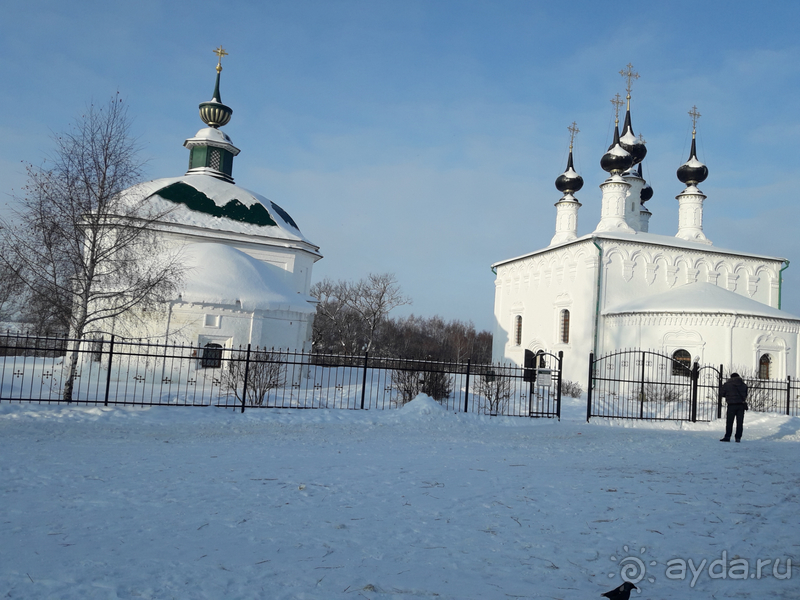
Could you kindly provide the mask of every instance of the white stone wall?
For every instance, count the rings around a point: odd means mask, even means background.
[[[597,299],[599,251],[590,237],[528,255],[497,266],[493,360],[522,364],[525,350],[565,351],[565,379],[585,382],[588,372],[588,359],[595,346],[595,322],[599,323],[597,346],[598,356],[619,348],[674,349],[684,347],[703,362],[757,366],[756,346],[781,348],[781,367],[775,371],[783,376],[798,374],[797,353],[798,337],[793,325],[765,319],[729,321],[722,319],[702,321],[690,316],[666,318],[637,325],[624,319],[598,317],[605,309],[646,296],[659,294],[693,282],[709,282],[777,309],[780,260],[719,252],[712,247],[694,249],[636,240],[619,240],[599,236],[595,241],[602,249],[602,275]],[[559,341],[559,314],[564,307],[570,311],[570,341],[565,345]],[[516,346],[514,338],[514,319],[518,314],[523,317],[522,342]]]
[[[169,330],[165,321],[163,330],[171,342],[203,345],[209,342],[218,343],[227,348],[246,347],[248,343],[254,347],[296,350],[301,351],[310,349],[310,327],[314,316],[292,311],[241,311],[219,305],[204,305],[185,303],[174,303],[169,314]]]
[[[796,322],[746,316],[690,314],[682,316],[656,313],[652,314],[613,315],[605,318],[604,342],[606,347],[651,349],[671,356],[677,349],[686,349],[691,355],[693,360],[702,364],[723,365],[725,369],[741,369],[756,373],[759,359],[766,352],[772,359],[771,379],[781,379],[798,374],[797,346],[800,339],[800,325]]]

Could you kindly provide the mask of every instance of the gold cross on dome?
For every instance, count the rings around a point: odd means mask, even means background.
[[[573,121],[573,123],[568,127],[568,131],[569,131],[571,136],[570,139],[570,150],[572,150],[574,139],[576,135],[576,134],[580,132],[575,121]]]
[[[223,56],[227,56],[228,54],[223,48],[221,45],[216,49],[212,51],[218,56],[218,64],[216,68],[217,72],[221,72],[222,69],[221,64],[221,60]]]
[[[697,120],[701,115],[697,110],[697,108],[695,104],[690,111],[687,113],[691,116],[693,124],[693,133],[695,133],[696,129],[696,124]]]
[[[629,62],[625,69],[619,71],[620,75],[627,79],[627,99],[630,100],[630,95],[632,88],[632,81],[639,78],[639,74],[633,70],[633,66]]]
[[[615,111],[615,121],[618,125],[619,117],[619,111],[621,107],[624,103],[621,98],[619,93],[617,93],[614,98],[609,101],[614,105]]]

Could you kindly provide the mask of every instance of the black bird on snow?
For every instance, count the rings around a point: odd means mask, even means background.
[[[632,583],[627,581],[622,584],[616,588],[608,592],[601,594],[603,596],[609,598],[609,600],[630,600],[631,589],[639,589]]]

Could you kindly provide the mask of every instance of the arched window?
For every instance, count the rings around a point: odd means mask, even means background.
[[[220,368],[222,361],[222,346],[219,344],[213,343],[209,343],[204,346],[201,361],[200,368]]]
[[[520,346],[522,342],[522,316],[518,314],[515,318],[515,345]]]
[[[563,309],[560,314],[560,342],[565,344],[569,343],[570,315],[570,311],[566,309]]]
[[[758,377],[761,379],[770,379],[771,373],[771,357],[769,354],[765,354],[760,357],[759,364]]]
[[[674,352],[672,356],[673,361],[672,368],[672,376],[689,376],[691,372],[691,356],[689,352],[683,349],[679,349]]]

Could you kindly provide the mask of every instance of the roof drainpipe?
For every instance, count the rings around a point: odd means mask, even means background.
[[[782,275],[783,271],[787,269],[789,265],[790,261],[788,260],[784,260],[785,264],[779,271],[779,282],[778,305],[778,309],[781,310],[782,292]]]
[[[592,237],[592,242],[599,252],[598,270],[596,288],[596,301],[595,314],[594,331],[593,350],[595,358],[597,358],[598,346],[598,336],[600,312],[600,297],[602,273],[603,250],[596,240],[595,236]]]

